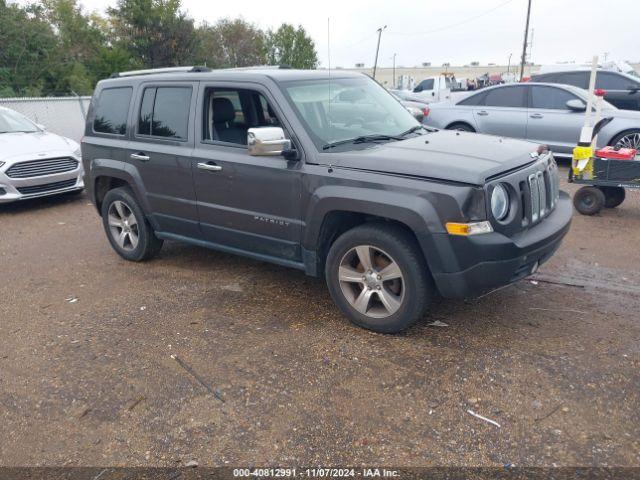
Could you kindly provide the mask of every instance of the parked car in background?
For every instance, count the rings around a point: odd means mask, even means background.
[[[45,131],[44,127],[36,124],[17,112],[0,106],[0,203],[4,203],[74,191],[81,191],[84,187],[80,145],[73,140]]]
[[[299,269],[325,280],[336,305],[354,324],[385,333],[401,331],[422,317],[433,296],[465,298],[526,277],[552,256],[569,228],[573,211],[568,196],[559,191],[558,170],[551,153],[529,142],[424,128],[379,84],[363,74],[340,71],[328,78],[324,71],[277,69],[213,70],[187,68],[155,73],[133,72],[98,82],[90,107],[82,145],[88,194],[102,217],[104,231],[115,252],[129,261],[142,261],[158,253],[164,239],[182,241]],[[299,278],[291,275],[292,289]],[[330,91],[337,94],[328,102]]]
[[[416,101],[404,100],[400,97],[394,92],[390,92],[421,124],[429,112],[429,108],[427,102],[420,102]]]
[[[580,130],[583,125],[588,95],[586,91],[572,86],[529,82],[520,84],[503,85],[485,88],[456,102],[443,102],[430,105],[430,111],[425,120],[425,124],[441,128],[483,133],[530,140],[534,142],[548,145],[556,156],[571,156],[573,147],[578,143]],[[602,117],[613,117],[613,121],[604,127],[598,136],[598,147],[609,145],[640,148],[640,112],[621,110],[604,101]]]
[[[640,78],[625,73],[603,69],[598,69],[596,77],[596,83],[595,88],[604,90],[605,94],[604,99],[619,109],[632,110],[640,110]],[[531,81],[538,82],[553,83],[571,85],[584,89],[588,89],[591,68],[587,67],[580,67],[576,69],[535,74],[531,76]]]

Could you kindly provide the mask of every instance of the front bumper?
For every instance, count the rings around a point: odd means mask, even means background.
[[[449,264],[444,263],[445,271],[433,274],[435,282],[442,296],[446,298],[463,298],[474,297],[491,290],[514,282],[532,274],[538,266],[545,262],[555,253],[569,229],[573,212],[570,196],[561,191],[559,200],[553,212],[537,225],[512,237],[507,237],[497,232],[467,237],[457,237],[443,234],[434,239],[438,250],[442,252],[448,252]]]
[[[13,202],[17,201],[54,195],[84,189],[83,172],[82,164],[79,163],[78,168],[67,172],[20,179],[11,178],[4,174],[3,172],[8,166],[0,170],[0,204]]]

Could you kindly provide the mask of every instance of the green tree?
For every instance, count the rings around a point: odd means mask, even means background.
[[[266,49],[264,32],[254,25],[239,18],[237,19],[223,19],[212,25],[204,24],[197,29],[199,48],[197,59],[197,63],[219,68],[238,67],[266,64]]]
[[[101,28],[101,24],[98,17],[85,14],[76,0],[42,0],[45,14],[49,23],[55,30],[59,49],[58,60],[52,68],[51,75],[51,88],[56,92],[63,92],[83,94],[90,94],[95,83],[98,79],[92,67],[106,42],[106,34]]]
[[[197,40],[193,20],[181,11],[181,0],[118,0],[116,7],[108,10],[112,27],[113,45],[128,51],[144,66],[150,68],[184,65],[192,62]]]
[[[42,6],[34,4],[22,7],[14,3],[9,4],[4,0],[0,0],[0,94],[4,96],[10,95],[31,96],[40,95],[47,92],[52,70],[59,58],[59,50],[57,38],[51,25],[49,24]]]
[[[269,31],[267,35],[267,59],[269,64],[274,65],[288,65],[294,68],[305,69],[312,69],[317,67],[318,59],[314,42],[307,34],[303,27],[299,25],[297,29],[292,25],[284,23],[275,31]]]

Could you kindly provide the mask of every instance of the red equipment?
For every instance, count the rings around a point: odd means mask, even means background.
[[[603,148],[595,151],[595,156],[600,158],[620,160],[634,160],[637,153],[637,149],[625,148],[621,148],[616,150],[613,146],[608,146]]]

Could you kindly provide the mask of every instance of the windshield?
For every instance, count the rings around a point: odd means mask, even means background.
[[[362,77],[329,79],[283,82],[283,89],[318,149],[322,150],[332,144],[346,142],[339,147],[345,149],[357,148],[360,142],[349,143],[348,140],[366,137],[376,137],[380,141],[384,141],[386,136],[391,141],[420,125],[410,113],[386,90],[370,78]]]
[[[11,110],[5,109],[0,109],[0,133],[29,132],[35,132],[39,131],[36,125],[20,114]]]

